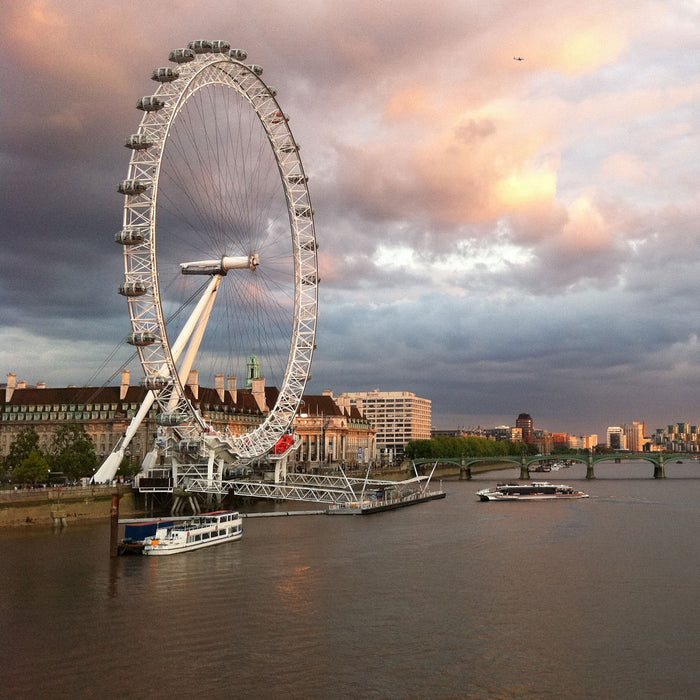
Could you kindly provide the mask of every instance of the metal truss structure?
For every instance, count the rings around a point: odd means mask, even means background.
[[[116,189],[125,196],[123,226],[114,239],[123,247],[125,278],[118,291],[127,298],[132,330],[126,340],[137,348],[145,376],[142,384],[149,390],[147,401],[157,407],[161,452],[174,461],[184,445],[192,463],[209,461],[209,477],[214,459],[220,473],[228,463],[252,460],[269,452],[292,423],[305,389],[314,350],[318,309],[318,263],[313,211],[299,149],[273,89],[262,80],[262,67],[245,63],[247,53],[224,42],[200,40],[169,53],[173,66],[154,69],[152,79],[159,84],[154,94],[138,98],[137,107],[144,113],[137,132],[128,137],[125,144],[132,152],[127,177]],[[260,425],[241,435],[220,432],[196,411],[183,390],[223,286],[236,286],[241,293],[226,317],[239,323],[228,337],[241,336],[241,324],[254,342],[282,365],[278,397]],[[209,254],[209,259],[177,259],[182,276],[200,275],[210,280],[200,288],[200,301],[174,344],[168,337],[167,312],[172,311],[162,270],[161,237]],[[160,206],[170,203],[175,227],[185,219],[181,212],[189,206],[196,220],[186,232],[162,231]],[[95,476],[101,481],[112,479],[136,427],[131,426],[125,438]],[[265,213],[274,199],[272,186],[278,188],[283,217]],[[166,172],[171,187],[162,193],[166,161],[180,157],[180,166]],[[180,142],[173,137],[178,129],[191,131]],[[288,252],[277,242],[286,228]],[[176,247],[167,247],[166,259],[179,254]],[[236,143],[249,138],[252,145]]]

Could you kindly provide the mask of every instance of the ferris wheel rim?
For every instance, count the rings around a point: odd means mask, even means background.
[[[177,420],[182,412],[187,414],[188,428],[177,427],[180,435],[218,435],[241,458],[252,458],[268,451],[291,423],[298,408],[308,377],[314,349],[318,308],[318,261],[313,212],[305,173],[294,137],[272,89],[261,79],[261,67],[244,63],[239,50],[225,54],[210,49],[196,53],[194,57],[177,64],[178,77],[162,81],[154,94],[140,99],[138,105],[144,114],[137,133],[130,138],[134,143],[127,179],[122,184],[125,196],[123,238],[128,240],[137,229],[143,236],[143,241],[124,245],[125,283],[132,329],[129,341],[137,346],[145,377],[144,383],[153,393],[162,415],[168,414],[163,408],[173,408]],[[248,433],[235,437],[219,435],[196,411],[185,395],[184,383],[178,372],[164,315],[158,270],[157,206],[161,168],[171,130],[181,111],[195,93],[212,85],[234,89],[255,113],[263,128],[276,163],[284,193],[294,260],[294,311],[289,352],[277,400],[261,424]],[[221,44],[225,42],[193,42],[189,44]],[[147,183],[143,190],[136,183]]]

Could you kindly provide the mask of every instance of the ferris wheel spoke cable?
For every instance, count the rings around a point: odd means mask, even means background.
[[[131,364],[138,358],[138,351],[134,350],[128,357],[119,367],[115,369],[109,377],[86,399],[85,403],[91,403],[101,390],[107,387]],[[115,356],[124,346],[123,340],[120,340],[114,347],[99,367],[83,385],[83,387],[90,387],[95,380],[110,363]],[[167,318],[168,323],[176,319],[181,313],[184,310],[190,306],[193,300],[200,298],[205,288],[207,283],[203,283],[178,309]]]
[[[179,212],[180,220],[185,220],[193,232],[206,233],[208,238],[214,241],[214,247],[220,251],[225,249],[223,238],[224,232],[236,230],[237,226],[226,223],[230,221],[245,221],[243,228],[251,240],[254,233],[263,229],[263,217],[279,219],[278,215],[273,216],[269,214],[274,197],[272,193],[266,193],[267,204],[263,205],[257,202],[259,198],[241,195],[242,188],[238,188],[238,204],[236,217],[229,212],[237,200],[228,196],[220,196],[219,192],[222,188],[210,178],[207,182],[198,177],[191,159],[186,157],[186,151],[181,139],[174,139],[174,145],[180,155],[180,159],[185,162],[185,167],[168,170],[167,174],[176,186],[181,196],[186,198],[193,210],[199,214],[199,222],[195,224],[185,215],[182,207],[177,205],[175,197],[163,193],[167,198],[169,205]],[[217,135],[214,149],[211,144],[212,138],[207,139],[207,152],[211,161],[229,163],[233,162],[234,158],[221,155],[221,142]],[[240,160],[245,173],[246,163],[250,160],[261,161],[263,154],[259,152],[266,144],[260,142],[257,147],[258,151],[256,158],[244,153]],[[207,231],[206,222],[213,218],[206,215],[205,210],[218,212],[217,219],[219,223],[214,227],[214,233]],[[192,128],[180,129],[193,142]],[[265,189],[259,186],[253,188],[253,192],[260,193]],[[252,213],[258,213],[258,221],[253,224]],[[253,243],[247,243],[246,250],[253,251]],[[200,158],[199,167],[206,168],[206,163]],[[213,206],[205,207],[202,202],[211,202]],[[229,204],[228,211],[224,211],[222,204]],[[196,186],[196,190],[192,191],[192,185]],[[255,203],[249,206],[252,199]],[[263,169],[257,168],[258,173]],[[244,201],[246,206],[241,206]]]

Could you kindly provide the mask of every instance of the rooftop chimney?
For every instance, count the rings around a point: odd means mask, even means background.
[[[198,400],[199,388],[199,374],[198,370],[190,370],[188,379],[187,384],[190,388],[196,401]]]
[[[120,400],[124,400],[130,385],[130,370],[123,370],[121,375],[120,396]]]
[[[8,373],[7,385],[5,395],[5,401],[8,402],[11,400],[13,394],[16,387],[16,373]]]
[[[221,402],[223,403],[225,399],[225,376],[222,374],[216,374],[215,377],[215,388]]]
[[[266,404],[265,395],[265,378],[263,377],[251,378],[252,387],[251,392],[261,412],[266,412],[269,410]]]
[[[231,397],[231,399],[234,404],[237,403],[237,376],[228,376],[228,391]]]

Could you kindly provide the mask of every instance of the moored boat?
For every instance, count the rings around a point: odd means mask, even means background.
[[[547,482],[533,482],[529,483],[513,484],[504,483],[498,484],[494,487],[480,490],[476,493],[482,501],[542,500],[587,498],[588,494],[576,490],[570,486],[562,484],[551,484]]]
[[[125,522],[124,538],[118,543],[118,555],[143,554],[144,540],[155,535],[157,529],[172,525],[174,521],[174,518],[165,519],[147,520],[139,519],[132,521]]]
[[[237,511],[217,511],[199,515],[184,521],[165,523],[159,526],[152,537],[146,537],[143,541],[143,554],[149,556],[158,556],[167,555],[190,551],[223,543],[239,540],[243,536],[242,519]]]

